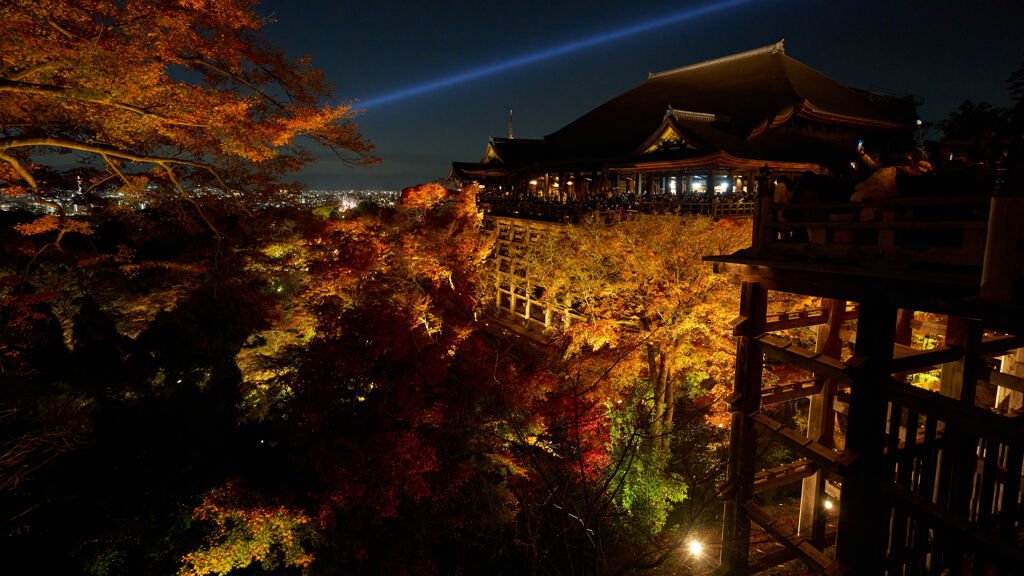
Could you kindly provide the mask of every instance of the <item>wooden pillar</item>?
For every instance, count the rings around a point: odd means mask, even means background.
[[[741,312],[742,321],[737,327],[737,361],[733,395],[730,452],[728,471],[728,483],[731,494],[725,504],[723,537],[721,563],[725,574],[738,575],[747,574],[750,539],[750,519],[743,505],[753,499],[753,488],[756,463],[756,448],[757,436],[755,424],[749,417],[760,408],[763,356],[754,339],[764,332],[767,308],[767,290],[757,283],[744,281],[741,290]]]
[[[884,392],[890,380],[896,315],[896,308],[887,302],[867,300],[860,304],[855,353],[851,363],[851,392],[846,443],[845,449],[856,455],[843,482],[841,497],[836,558],[852,568],[855,574],[883,574],[889,523],[888,510],[877,488],[883,473],[883,454],[887,408]]]
[[[828,514],[825,492],[827,473],[819,469],[815,474],[802,480],[798,535],[809,538],[816,547],[823,548]],[[827,447],[834,446],[835,413],[833,405],[836,385],[834,381],[826,379],[822,382],[821,392],[810,397],[807,437]],[[839,359],[841,355],[842,343],[840,332],[846,307],[846,301],[826,299],[821,304],[827,309],[828,322],[819,326],[816,341],[816,351],[827,357]]]
[[[757,203],[754,215],[753,228],[753,238],[752,253],[754,257],[760,256],[769,249],[773,231],[768,226],[773,220],[773,213],[774,209],[772,201],[771,174],[766,165],[760,172],[758,182],[758,190]]]
[[[962,360],[947,363],[942,366],[940,386],[940,393],[951,398],[957,399],[969,405],[973,405],[975,395],[978,370],[983,361],[972,353],[971,349],[980,344],[982,332],[980,322],[950,315],[948,319],[945,346],[962,346],[965,350],[965,354]]]
[[[957,517],[964,520],[968,518],[973,488],[973,480],[977,467],[978,438],[955,424],[946,424],[945,437],[949,439],[948,448],[943,451],[938,472],[938,506],[944,506]],[[975,400],[978,377],[985,361],[978,356],[976,348],[980,344],[983,331],[980,321],[950,316],[947,323],[946,346],[962,346],[965,354],[962,360],[943,364],[939,392],[964,404],[973,407]],[[965,551],[964,544],[960,539],[949,539],[943,543],[943,535],[938,535],[936,548],[942,550],[941,566],[953,568],[955,574],[961,567]]]
[[[1013,300],[1024,263],[1024,256],[1019,248],[1022,236],[1019,219],[1020,214],[1024,213],[1024,190],[1019,186],[1006,186],[1006,172],[997,169],[996,189],[990,203],[985,252],[980,294],[983,299],[999,302],[1009,302]]]
[[[532,290],[531,283],[527,280],[526,284],[525,309],[525,322],[524,326],[529,330],[531,323],[532,295]]]
[[[1024,394],[1005,387],[998,387],[996,396],[995,407],[1007,410],[1021,409],[1024,404]],[[1024,377],[1024,347],[1002,357],[1000,371],[1018,377]]]

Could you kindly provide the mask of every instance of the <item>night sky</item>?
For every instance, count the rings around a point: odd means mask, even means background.
[[[299,176],[312,187],[397,189],[446,176],[452,160],[479,161],[489,136],[508,136],[508,110],[513,108],[515,136],[540,139],[603,102],[645,81],[647,74],[784,41],[787,54],[845,84],[889,93],[912,94],[925,101],[918,114],[926,122],[938,122],[966,98],[1005,106],[1009,101],[1005,81],[1024,60],[1024,3],[1020,0],[932,1],[732,0],[729,5],[699,16],[421,94],[383,102],[377,100],[409,88],[568,44],[721,2],[695,1],[571,1],[461,2],[449,0],[409,1],[265,0],[256,10],[277,19],[264,30],[270,40],[295,57],[309,54],[336,87],[338,98],[372,103],[357,120],[365,136],[376,145],[382,164],[356,170],[326,158]]]

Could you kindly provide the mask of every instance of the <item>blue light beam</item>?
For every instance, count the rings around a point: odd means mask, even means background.
[[[674,13],[670,15],[642,22],[594,36],[544,49],[540,51],[521,55],[499,63],[461,72],[444,78],[397,90],[391,93],[368,99],[358,103],[364,109],[379,106],[501,72],[617,40],[677,23],[701,17],[716,12],[750,3],[755,0],[723,0]]]

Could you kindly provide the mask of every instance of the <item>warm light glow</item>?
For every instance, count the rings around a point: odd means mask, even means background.
[[[833,504],[830,500],[826,499],[824,503],[824,507],[826,510],[830,510],[833,508]]]
[[[703,546],[700,542],[695,540],[691,540],[688,544],[688,548],[691,555],[697,556],[701,555],[703,550]]]
[[[536,180],[530,180],[529,183],[532,186],[536,186],[538,183],[538,181]]]

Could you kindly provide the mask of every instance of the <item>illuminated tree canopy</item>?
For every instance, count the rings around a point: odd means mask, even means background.
[[[353,111],[349,103],[333,104],[331,88],[307,58],[293,60],[261,38],[260,31],[266,20],[254,12],[255,2],[244,0],[13,0],[0,5],[0,153],[0,182],[8,194],[27,192],[59,211],[59,206],[44,196],[38,168],[53,161],[53,152],[79,152],[97,160],[105,169],[92,183],[112,181],[137,198],[155,191],[192,202],[193,188],[200,184],[247,195],[275,189],[281,176],[310,162],[314,156],[303,144],[312,142],[329,148],[349,164],[373,163],[372,149],[351,121]]]

